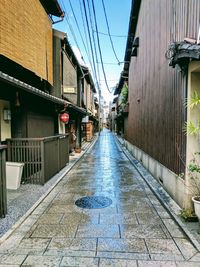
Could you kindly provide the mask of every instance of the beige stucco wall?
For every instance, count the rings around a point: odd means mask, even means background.
[[[0,54],[23,66],[25,68],[32,71],[42,78],[49,81],[52,85],[53,78],[52,67],[52,26],[47,14],[46,13],[39,0],[1,0],[0,17]]]
[[[200,107],[198,106],[193,108],[193,109],[189,108],[190,100],[192,95],[194,91],[197,91],[200,96],[200,62],[192,62],[189,64],[188,77],[188,92],[187,105],[188,107],[187,112],[187,116],[188,122],[190,121],[197,125],[200,117]],[[195,158],[195,152],[199,152],[200,150],[200,143],[199,136],[188,134],[187,133],[187,137],[186,158],[186,166],[190,165],[191,160]],[[190,175],[189,177],[188,172],[186,168],[185,188],[188,201],[190,200],[192,195],[194,194],[192,189]]]
[[[11,138],[11,121],[6,121],[3,119],[3,115],[4,109],[10,109],[10,106],[8,101],[0,100],[0,114],[1,118],[0,116],[1,126],[0,125],[1,133],[1,141],[5,141],[7,138]]]

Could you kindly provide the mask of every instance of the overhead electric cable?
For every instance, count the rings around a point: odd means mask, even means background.
[[[69,0],[69,3],[74,17],[76,24],[78,30],[83,44],[84,46],[84,48],[90,63],[91,65],[90,59],[88,47],[86,47],[82,34],[77,20],[74,10],[72,5],[71,0]]]
[[[126,35],[116,35],[110,34],[110,36],[114,37],[125,38],[133,38]],[[108,33],[100,32],[101,31],[97,32],[102,35],[104,35],[108,36],[109,34]],[[96,31],[95,30],[95,32],[96,32]]]
[[[116,63],[112,62],[103,62],[104,65],[120,65],[121,63],[125,63],[123,62]],[[97,62],[97,64],[101,64],[101,62]]]
[[[84,33],[87,46],[88,50],[89,58],[88,57],[89,61],[93,75],[95,78],[95,74],[94,67],[91,60],[91,55],[88,42],[88,38],[86,30],[85,22],[82,8],[81,0],[79,0],[79,4],[81,16],[83,25]]]
[[[111,43],[112,49],[116,59],[120,65],[120,61],[117,56],[114,46],[110,31],[110,29],[109,25],[106,11],[105,7],[104,0],[102,0],[102,3],[105,17],[106,21],[107,28],[108,30],[109,38]]]
[[[94,29],[93,25],[92,16],[90,8],[89,0],[87,0],[89,15],[90,21],[92,32],[93,43],[94,47],[95,57],[96,61],[94,62],[98,62],[98,58],[96,44],[94,33]],[[97,64],[97,79],[98,77],[97,83],[100,79],[100,74],[99,67]]]
[[[69,15],[67,14],[65,5],[63,1],[64,0],[60,0],[62,1],[62,5],[65,13],[65,20],[66,20],[69,27],[71,33],[78,49],[79,49],[80,52],[81,50],[79,46],[78,42],[76,38],[76,36],[74,32],[73,28],[70,22]]]
[[[94,16],[95,24],[97,39],[98,46],[100,57],[102,69],[104,77],[105,82],[107,89],[110,92],[108,93],[112,93],[109,88],[107,81],[105,70],[104,68],[102,55],[100,43],[98,32],[98,28],[97,23],[96,13],[94,3],[94,1],[92,0],[92,4]],[[84,1],[86,0],[82,0]]]
[[[92,55],[92,59],[94,68],[95,77],[96,81],[98,81],[97,77],[96,66],[95,67],[94,53],[92,43],[90,31],[89,26],[88,18],[86,9],[85,0],[83,0],[84,11],[85,13],[86,22],[88,33],[90,46]]]

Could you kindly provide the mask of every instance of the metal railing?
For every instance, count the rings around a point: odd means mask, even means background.
[[[62,169],[69,161],[69,138],[68,133],[64,135],[58,135],[49,137],[39,138],[21,138],[7,139],[7,160],[14,162],[24,162],[24,167],[22,177],[22,182],[27,183],[39,184],[43,184],[48,181],[51,177]]]
[[[0,218],[5,217],[5,216],[7,212],[7,198],[6,181],[6,155],[5,151],[6,147],[5,145],[1,145],[0,148]]]

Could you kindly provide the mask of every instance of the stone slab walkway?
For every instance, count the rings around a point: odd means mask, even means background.
[[[0,266],[78,266],[126,266],[143,267],[147,266],[186,267],[200,266],[200,254],[165,208],[161,204],[118,145],[114,136],[108,131],[103,131],[91,151],[87,152],[79,162],[54,188],[21,225],[0,246]],[[84,196],[94,196],[92,195],[106,197],[112,200],[111,205],[105,208],[91,209],[80,208],[75,205],[75,201]]]

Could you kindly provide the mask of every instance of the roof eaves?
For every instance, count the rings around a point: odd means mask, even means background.
[[[132,47],[135,36],[137,25],[139,14],[140,7],[142,0],[132,0],[132,5],[131,9],[129,25],[128,36],[127,40],[125,54],[124,59],[125,65],[124,64],[124,69],[126,72],[129,68],[130,61],[132,49]]]
[[[47,14],[52,15],[59,17],[63,17],[64,15],[64,13],[59,4],[57,0],[40,0],[41,3],[47,13]]]
[[[0,72],[0,80],[4,82],[8,83],[17,87],[23,90],[38,96],[55,103],[57,104],[64,105],[70,103],[62,99],[51,95],[44,92],[39,89],[21,81],[20,80],[13,77],[1,71]]]

